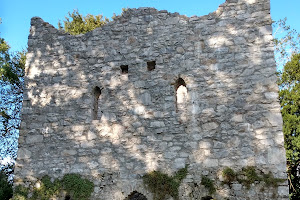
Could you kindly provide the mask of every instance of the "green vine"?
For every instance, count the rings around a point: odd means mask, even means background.
[[[40,181],[38,181],[39,187],[34,187],[32,193],[32,197],[28,198],[29,190],[30,189],[23,186],[19,186],[15,188],[13,200],[48,200],[52,197],[58,196],[60,192],[64,191],[74,200],[88,200],[92,193],[94,188],[94,184],[90,181],[86,179],[81,178],[81,176],[77,174],[67,174],[60,180],[56,179],[52,182],[50,177],[46,175],[46,176],[42,177]]]
[[[162,200],[166,199],[167,196],[171,196],[175,199],[178,200],[179,198],[179,192],[178,190],[182,180],[185,178],[188,172],[187,168],[188,166],[184,167],[186,168],[181,169],[174,174],[175,175],[170,177],[166,174],[159,171],[153,171],[144,175],[143,177],[143,181],[147,188],[152,192],[154,196],[154,200]]]
[[[242,170],[238,172],[234,172],[234,170],[228,167],[225,168],[222,172],[223,177],[224,179],[224,183],[229,185],[236,181],[244,185],[249,189],[251,185],[252,184],[256,182],[264,182],[266,186],[270,187],[277,187],[279,182],[280,183],[285,181],[285,179],[282,179],[274,178],[273,174],[270,171],[267,175],[257,169],[253,166],[248,166],[243,168],[242,169]]]

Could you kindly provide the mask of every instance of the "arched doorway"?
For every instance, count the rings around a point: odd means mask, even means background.
[[[136,191],[134,191],[128,195],[129,196],[124,199],[125,200],[147,200],[147,198],[142,194]]]

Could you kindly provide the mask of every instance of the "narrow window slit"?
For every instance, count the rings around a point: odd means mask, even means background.
[[[176,106],[176,111],[184,109],[186,107],[187,99],[187,90],[185,81],[181,78],[178,78],[175,84]]]
[[[99,119],[98,114],[99,109],[98,106],[99,102],[99,98],[101,94],[101,90],[97,85],[94,89],[93,94],[94,98],[93,99],[93,107],[92,116],[93,120],[95,120]]]
[[[121,73],[124,74],[128,74],[128,65],[122,65],[120,66],[121,70]]]
[[[156,61],[151,61],[147,62],[147,67],[148,71],[150,71],[154,70],[156,65]]]

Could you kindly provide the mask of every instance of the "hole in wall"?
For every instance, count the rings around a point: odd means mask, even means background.
[[[98,115],[99,109],[99,98],[101,94],[101,89],[97,86],[96,86],[93,91],[93,106],[92,115],[92,119],[95,120],[99,119]]]
[[[147,200],[146,196],[145,196],[142,194],[136,191],[134,191],[128,195],[129,196],[124,199],[125,200]]]
[[[121,73],[124,74],[128,74],[128,65],[122,65],[120,66],[121,70]]]
[[[214,198],[210,196],[204,196],[206,197],[202,197],[201,200],[213,200]]]
[[[150,61],[148,62],[147,63],[147,70],[150,71],[154,70],[156,65],[156,61]]]
[[[66,196],[64,200],[71,200],[71,199],[70,195],[66,195]]]

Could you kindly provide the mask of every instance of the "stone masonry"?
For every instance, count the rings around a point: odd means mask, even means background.
[[[75,36],[64,33],[37,17],[32,18],[28,46],[23,107],[18,156],[15,169],[15,185],[32,183],[46,174],[54,178],[59,178],[68,173],[78,173],[94,182],[95,186],[91,199],[114,200],[123,200],[130,196],[140,196],[152,200],[153,196],[144,186],[141,178],[145,173],[156,170],[171,174],[188,164],[188,174],[180,186],[179,192],[181,200],[196,199],[209,195],[204,186],[200,184],[202,174],[215,181],[217,192],[211,196],[219,200],[269,199],[288,200],[288,190],[287,181],[280,183],[278,187],[265,187],[260,183],[252,184],[250,190],[237,182],[230,186],[221,184],[222,178],[220,174],[225,167],[239,170],[247,166],[254,166],[265,173],[272,172],[275,177],[286,179],[286,168],[282,124],[276,79],[269,0],[227,0],[218,10],[205,16],[186,17],[177,13],[171,13],[150,8],[129,9],[113,21],[88,33]]]

